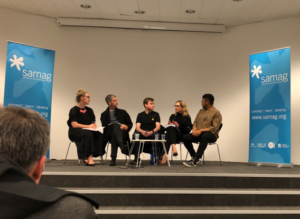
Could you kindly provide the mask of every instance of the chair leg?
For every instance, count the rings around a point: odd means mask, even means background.
[[[218,144],[216,144],[217,146],[219,156],[220,162],[220,166],[222,166],[222,164],[219,150]]]
[[[109,146],[110,142],[108,142],[107,145],[106,156],[104,166],[106,164],[108,151]]]
[[[81,160],[79,158],[78,163],[79,167],[81,164]]]
[[[204,153],[203,154],[203,164],[205,164],[205,160]]]
[[[127,164],[127,155],[125,153],[125,157],[126,163],[124,164]],[[127,145],[129,149],[129,144],[127,143],[126,142],[126,147]],[[128,153],[129,155],[129,150]]]
[[[171,163],[173,163],[173,146],[172,148],[171,159]]]
[[[70,146],[72,142],[70,142],[68,148],[65,159],[64,163],[65,165],[67,157],[69,150]]]
[[[180,144],[180,159],[182,162],[182,152],[181,141]]]

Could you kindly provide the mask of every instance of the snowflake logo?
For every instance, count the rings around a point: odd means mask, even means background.
[[[14,59],[10,59],[11,63],[12,61],[11,67],[15,66],[15,64],[17,68],[20,72],[21,68],[20,70],[20,65],[23,66],[24,66],[23,59],[23,57],[17,58],[17,56],[15,55],[13,55]]]
[[[253,78],[256,74],[256,76],[259,80],[259,74],[263,73],[262,72],[261,67],[261,65],[257,67],[256,66],[255,64],[253,67],[254,69],[250,71],[253,73],[252,76]]]

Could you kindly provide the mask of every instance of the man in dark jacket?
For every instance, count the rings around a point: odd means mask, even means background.
[[[32,219],[41,218],[45,219],[56,218],[65,218],[69,219],[74,218],[98,218],[93,209],[93,205],[98,209],[98,204],[92,200],[82,195],[50,187],[38,185],[41,177],[44,163],[46,158],[45,155],[49,149],[50,139],[48,122],[37,113],[28,109],[15,107],[0,108],[0,202],[0,217],[7,219],[17,219],[25,218]],[[72,213],[69,209],[73,209]]]
[[[129,115],[125,110],[117,108],[118,106],[118,101],[115,95],[110,94],[106,96],[105,100],[109,107],[101,114],[101,124],[105,127],[104,131],[104,135],[105,145],[108,140],[111,144],[111,159],[110,166],[116,166],[116,161],[118,146],[121,148],[121,153],[127,154],[129,149],[128,145],[130,145],[129,131],[131,130],[133,124]],[[124,142],[127,142],[127,145],[124,145]]]

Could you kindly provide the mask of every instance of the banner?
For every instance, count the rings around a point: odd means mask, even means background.
[[[27,108],[36,111],[46,119],[50,126],[51,116],[52,90],[53,82],[55,51],[35,47],[11,42],[8,42],[7,52],[5,86],[4,97],[4,106],[15,106]],[[48,150],[47,158],[49,158],[49,152]]]
[[[279,164],[291,164],[291,126],[290,79],[290,48],[286,48],[250,55],[249,59],[250,69],[250,132],[249,155],[249,162]]]

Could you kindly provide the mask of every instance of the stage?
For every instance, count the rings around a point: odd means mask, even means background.
[[[100,165],[98,160],[95,167],[89,167],[82,164],[78,167],[77,160],[67,160],[65,165],[62,161],[52,160],[46,163],[44,172],[40,184],[52,186],[84,194],[94,199],[101,205],[96,212],[100,218],[128,218],[132,219],[139,218],[203,218],[212,219],[219,218],[223,219],[252,218],[300,218],[300,165],[293,168],[257,167],[242,163],[222,162],[222,166],[217,162],[206,161],[204,165],[193,168],[184,167],[179,161],[174,161],[170,166],[151,166],[148,160],[143,162],[144,168],[136,169],[121,169],[117,166],[109,167],[109,161],[104,165]],[[117,165],[122,166],[126,161],[117,159]]]
[[[166,165],[151,165],[149,160],[142,161],[142,166],[145,168],[134,169],[130,168],[126,169],[121,169],[117,167],[125,165],[125,160],[117,160],[117,166],[113,167],[109,167],[110,160],[106,160],[106,165],[101,165],[99,160],[95,160],[96,166],[94,167],[88,167],[82,163],[78,167],[78,160],[67,160],[65,165],[63,160],[51,160],[46,163],[44,171],[51,172],[57,172],[55,171],[64,172],[121,172],[148,173],[154,172],[155,173],[212,173],[228,173],[257,174],[283,174],[287,175],[291,174],[300,175],[300,166],[295,166],[292,168],[286,168],[268,167],[262,166],[260,167],[249,165],[247,163],[223,162],[221,167],[219,161],[214,162],[210,161],[205,161],[205,164],[202,166],[198,165],[197,167],[193,168],[186,167],[179,161],[174,160],[170,168]],[[133,167],[135,165],[129,165],[129,167]]]

